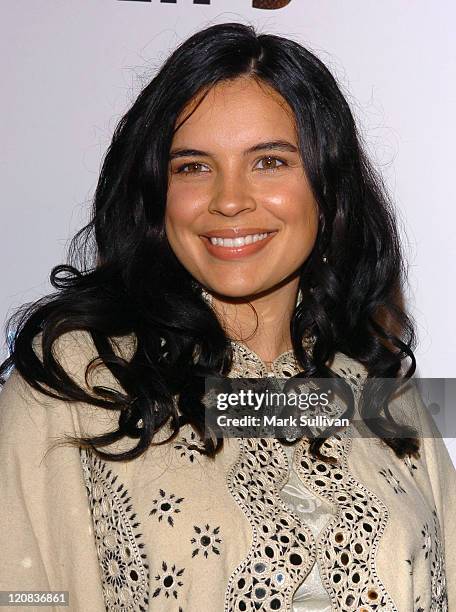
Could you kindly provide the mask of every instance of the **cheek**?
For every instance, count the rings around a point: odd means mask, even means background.
[[[197,217],[198,217],[201,206],[200,202],[191,191],[179,188],[170,188],[168,191],[165,213],[165,224],[167,231],[171,231],[175,228],[181,231],[191,227]]]
[[[313,198],[310,197],[302,201],[302,204],[298,211],[296,211],[296,224],[308,232],[310,236],[316,237],[317,232],[318,228],[318,208],[316,203]]]
[[[318,226],[318,209],[312,193],[309,189],[300,182],[291,182],[279,189],[270,191],[265,197],[271,210],[284,221],[286,225],[294,231],[298,232],[302,232],[304,228],[315,233]]]

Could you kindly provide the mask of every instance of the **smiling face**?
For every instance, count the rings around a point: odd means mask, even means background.
[[[230,298],[250,297],[296,281],[296,272],[308,257],[315,243],[318,227],[318,210],[300,157],[293,113],[283,98],[270,87],[251,78],[242,77],[232,81],[225,81],[212,88],[196,109],[194,100],[182,114],[182,119],[194,110],[174,134],[170,155],[169,183],[165,216],[166,233],[171,247],[182,264],[197,280],[211,291]]]

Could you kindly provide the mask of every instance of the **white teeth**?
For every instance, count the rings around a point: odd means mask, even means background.
[[[249,235],[241,237],[234,238],[230,238],[210,237],[211,243],[216,246],[231,247],[238,247],[246,245],[265,239],[270,233],[263,233],[261,234],[257,234]]]

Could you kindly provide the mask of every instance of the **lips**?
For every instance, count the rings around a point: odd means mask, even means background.
[[[204,244],[209,253],[219,259],[226,260],[240,259],[255,254],[267,246],[277,233],[277,230],[269,230],[262,228],[231,229],[213,230],[201,236]],[[241,244],[233,244],[237,238],[246,238],[247,243]]]
[[[258,227],[253,227],[251,228],[232,228],[216,229],[205,232],[201,237],[208,237],[233,238],[246,236],[251,235],[274,232],[278,230]]]

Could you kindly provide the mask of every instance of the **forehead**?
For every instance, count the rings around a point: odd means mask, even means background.
[[[198,142],[210,143],[216,146],[242,146],[260,140],[287,139],[297,142],[294,114],[288,104],[280,94],[269,85],[251,78],[241,77],[234,80],[221,82],[193,99],[183,110],[176,123],[177,128],[173,140],[173,145],[188,144],[194,146]]]

